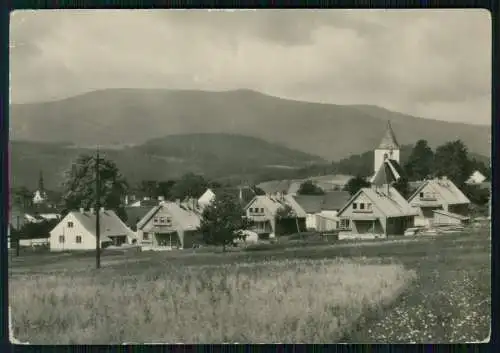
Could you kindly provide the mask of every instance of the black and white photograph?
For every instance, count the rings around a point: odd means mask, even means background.
[[[372,10],[353,9],[263,10],[89,10],[17,10],[10,14],[9,178],[8,235],[9,336],[13,344],[44,345],[85,345],[317,343],[488,343],[491,332],[491,251],[492,23],[489,11],[468,9]]]

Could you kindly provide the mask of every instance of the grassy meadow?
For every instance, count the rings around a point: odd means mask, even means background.
[[[303,343],[360,342],[463,342],[482,341],[488,337],[491,312],[491,238],[488,230],[431,237],[392,239],[383,241],[316,245],[224,253],[187,251],[154,253],[104,254],[100,271],[93,270],[94,262],[92,255],[26,254],[11,260],[9,287],[15,337],[23,341],[43,344],[149,342],[217,343],[226,342],[256,343],[267,342]]]

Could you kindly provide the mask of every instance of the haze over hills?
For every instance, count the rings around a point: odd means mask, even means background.
[[[152,139],[170,135],[208,133],[224,133],[250,136],[330,160],[335,160],[374,149],[385,130],[387,119],[391,119],[392,126],[401,144],[412,144],[419,139],[426,139],[432,147],[454,139],[462,139],[471,151],[486,156],[490,155],[491,126],[470,125],[419,118],[372,106],[347,106],[294,101],[269,96],[249,90],[241,90],[222,92],[190,91],[159,89],[110,89],[88,93],[58,101],[24,104],[14,104],[10,106],[11,138],[15,140],[62,142],[70,141],[81,146],[119,144],[140,144]]]
[[[144,180],[165,180],[178,178],[189,171],[202,174],[209,178],[222,178],[226,179],[251,177],[262,171],[287,168],[292,169],[309,165],[313,163],[325,163],[324,159],[302,152],[293,150],[252,137],[220,134],[192,134],[171,136],[152,140],[140,145],[118,149],[101,149],[101,154],[115,162],[122,173],[131,184]],[[11,178],[12,186],[25,186],[32,189],[36,188],[39,175],[39,171],[43,171],[45,184],[50,189],[60,189],[64,178],[64,173],[79,154],[95,154],[95,149],[78,148],[64,143],[48,143],[17,141],[11,141]]]

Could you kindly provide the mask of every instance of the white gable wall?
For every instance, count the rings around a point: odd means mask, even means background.
[[[51,251],[78,250],[91,250],[96,248],[96,240],[95,236],[82,226],[80,222],[74,217],[72,213],[69,213],[50,233],[49,243]],[[77,236],[81,236],[81,243],[77,243],[76,238]],[[60,236],[64,236],[64,241],[60,242]],[[72,227],[67,223],[72,221]]]

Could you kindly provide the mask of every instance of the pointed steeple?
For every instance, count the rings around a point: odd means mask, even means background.
[[[39,174],[38,191],[42,194],[44,193],[45,189],[44,190],[44,185],[43,174],[41,170],[40,170]]]
[[[399,143],[398,143],[393,130],[391,126],[390,119],[387,123],[387,127],[384,135],[377,149],[397,150],[401,149],[400,148]]]

